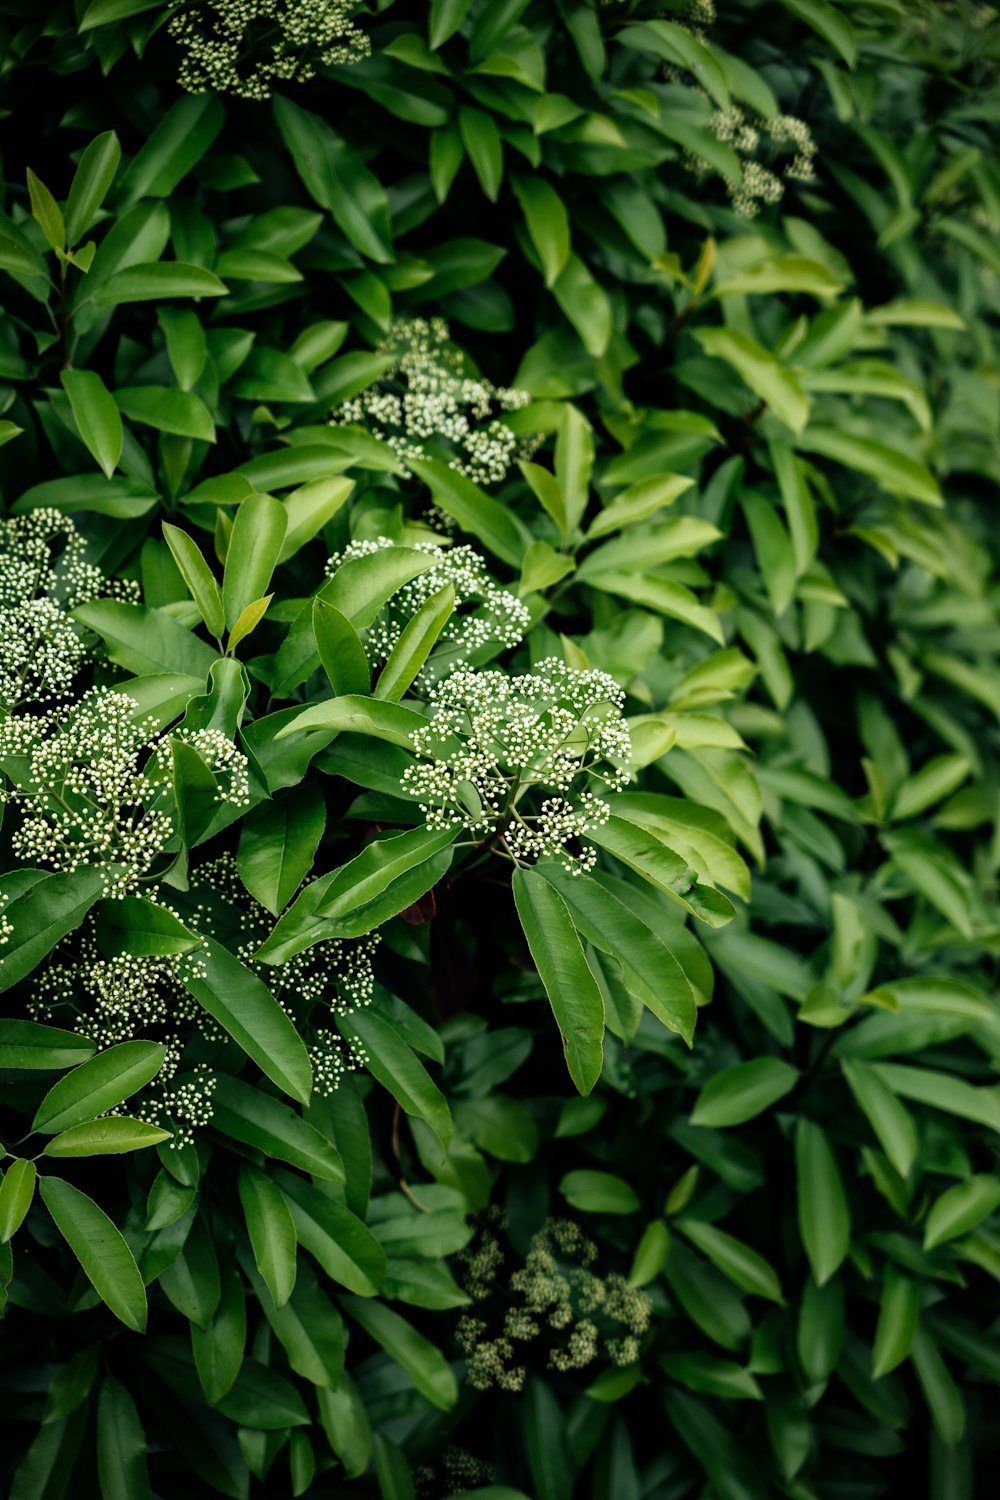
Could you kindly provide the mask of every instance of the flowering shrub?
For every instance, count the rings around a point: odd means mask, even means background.
[[[58,0],[43,9],[0,3],[0,107],[5,115],[0,344],[0,1375],[5,1399],[0,1491],[16,1500],[358,1495],[359,1500],[766,1500],[917,1494],[975,1500],[990,1470],[1000,1267],[996,1001],[998,742],[996,80],[1000,27],[994,7],[923,0],[432,0]]]

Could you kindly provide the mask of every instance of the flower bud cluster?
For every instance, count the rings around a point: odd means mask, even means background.
[[[719,141],[731,146],[741,156],[742,181],[728,183],[735,211],[746,218],[756,217],[762,205],[776,204],[784,194],[783,179],[808,183],[815,179],[814,160],[817,149],[807,125],[796,117],[783,115],[767,118],[733,105],[713,114],[709,128]],[[792,148],[793,159],[781,169],[781,175],[762,164],[756,157],[765,134],[775,149]],[[694,158],[689,164],[700,169],[705,164]]]
[[[99,1051],[135,1039],[158,1042],[165,1047],[165,1061],[155,1078],[114,1113],[132,1116],[172,1132],[171,1148],[178,1148],[193,1141],[195,1132],[211,1120],[216,1077],[204,1062],[195,1063],[188,1076],[178,1077],[185,1047],[196,1036],[217,1042],[226,1036],[183,984],[183,976],[204,974],[203,950],[197,949],[183,955],[102,957],[97,943],[95,918],[88,916],[82,928],[56,950],[51,963],[33,978],[29,1011],[37,1019],[63,1025],[86,1035]],[[166,905],[157,891],[158,904]]]
[[[169,769],[169,741],[161,740],[154,747],[155,719],[140,720],[135,700],[108,688],[90,689],[68,712],[13,716],[0,723],[0,764],[12,778],[12,788],[0,791],[0,803],[14,802],[24,815],[11,840],[15,854],[29,864],[41,863],[66,874],[90,865],[103,871],[106,896],[127,895],[175,835],[174,819],[161,805]],[[250,801],[246,757],[216,730],[181,731],[177,735],[192,744],[221,777],[219,799],[244,807]]]
[[[135,584],[108,581],[100,571],[85,560],[86,543],[73,525],[54,509],[42,509],[0,521],[0,638],[4,643],[0,661],[0,705],[10,711],[22,704],[47,702],[67,694],[86,656],[86,646],[69,613],[74,607],[104,594],[129,599],[136,597]]]
[[[245,807],[250,805],[249,770],[247,758],[225,734],[212,728],[192,729],[181,728],[159,742],[154,751],[146,772],[146,779],[152,784],[163,784],[172,778],[172,741],[189,745],[199,756],[218,781],[215,801],[238,807]]]
[[[366,647],[370,661],[385,661],[391,653],[407,623],[428,598],[449,584],[455,591],[455,609],[438,638],[434,654],[421,680],[433,681],[435,662],[470,657],[483,650],[510,650],[521,642],[531,622],[528,607],[492,579],[482,559],[467,545],[448,547],[419,542],[415,549],[435,559],[432,567],[403,586],[388,602],[366,634]],[[394,546],[391,540],[382,536],[376,540],[352,541],[342,552],[331,557],[326,570],[331,577],[345,561]]]
[[[648,1327],[652,1311],[649,1297],[616,1273],[601,1276],[596,1269],[598,1248],[572,1220],[552,1219],[533,1238],[523,1265],[501,1285],[505,1257],[497,1239],[505,1226],[501,1215],[489,1215],[475,1243],[460,1256],[465,1290],[480,1304],[494,1297],[505,1306],[498,1331],[495,1318],[464,1316],[455,1333],[468,1361],[470,1384],[480,1389],[521,1390],[526,1376],[524,1345],[541,1338],[548,1347],[547,1367],[563,1372],[581,1369],[604,1355],[620,1366],[636,1362],[640,1351],[640,1338]]]
[[[569,874],[581,874],[593,868],[597,851],[584,840],[588,831],[606,821],[611,809],[586,784],[592,780],[616,791],[629,782],[630,736],[622,711],[625,693],[607,673],[573,668],[553,657],[540,663],[532,673],[511,678],[499,670],[478,671],[462,666],[429,690],[434,715],[426,728],[415,731],[412,741],[420,761],[403,772],[403,786],[418,800],[430,828],[462,827],[486,840],[496,836],[505,852],[518,863],[558,857]]]
[[[256,101],[269,99],[273,82],[304,82],[314,77],[317,65],[353,64],[371,53],[370,40],[351,18],[357,6],[347,0],[173,0],[173,12],[167,29],[186,51],[177,82],[189,92],[214,91]]]
[[[247,891],[239,877],[236,859],[227,854],[199,868],[194,887],[199,895],[197,910],[199,930],[213,932],[217,903],[211,899],[221,897],[229,924],[236,923],[235,954],[251,971],[257,973],[304,1036],[313,1067],[313,1091],[326,1096],[335,1091],[346,1073],[365,1067],[369,1058],[360,1044],[343,1039],[330,1023],[330,1018],[370,1005],[375,989],[373,961],[381,940],[378,932],[356,939],[328,939],[296,954],[276,967],[269,967],[253,957],[272,925],[268,912]]]
[[[379,382],[339,406],[331,418],[333,425],[361,424],[390,447],[402,463],[434,455],[433,447],[442,444],[451,454],[449,466],[479,484],[500,483],[516,459],[533,451],[537,440],[519,438],[500,419],[499,414],[527,406],[532,398],[527,391],[498,387],[468,370],[465,356],[451,345],[448,326],[441,318],[413,318],[396,321],[376,351],[392,362]]]

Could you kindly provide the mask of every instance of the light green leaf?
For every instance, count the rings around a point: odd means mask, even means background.
[[[198,544],[185,532],[165,521],[162,525],[163,535],[192,597],[210,634],[221,642],[226,623],[221,596],[217,582]]]
[[[0,1244],[7,1244],[21,1225],[33,1202],[37,1175],[37,1169],[34,1161],[22,1158],[14,1158],[7,1167],[0,1182]]]
[[[68,246],[74,246],[92,226],[103,201],[113,182],[121,157],[121,150],[117,135],[111,130],[95,137],[86,147],[73,178],[66,206],[65,227]]]
[[[703,328],[693,330],[693,334],[707,356],[721,359],[730,365],[756,395],[784,422],[798,434],[805,426],[809,413],[809,401],[799,379],[770,353],[746,334],[732,328]]]
[[[222,597],[227,625],[232,628],[246,606],[265,595],[282,548],[287,526],[287,515],[280,501],[269,495],[256,493],[247,497],[239,506],[230,536],[224,571]]]
[[[81,1123],[63,1131],[47,1143],[44,1149],[44,1155],[57,1158],[119,1155],[159,1144],[171,1138],[171,1132],[152,1125],[142,1120],[119,1116],[111,1116]]]
[[[456,600],[454,586],[448,584],[428,597],[404,627],[378,679],[375,689],[375,698],[389,702],[398,702],[421,672],[442,630],[454,611]]]

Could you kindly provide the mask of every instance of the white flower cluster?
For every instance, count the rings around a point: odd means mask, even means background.
[[[465,356],[451,345],[448,325],[440,318],[395,321],[376,351],[393,361],[380,382],[340,405],[331,418],[332,425],[361,424],[390,446],[402,463],[434,455],[433,444],[444,444],[450,467],[479,484],[500,483],[515,460],[533,451],[538,440],[518,438],[497,416],[524,407],[533,399],[527,391],[497,387],[467,371]]]
[[[541,1337],[549,1343],[548,1368],[564,1372],[583,1368],[604,1354],[620,1367],[637,1361],[640,1351],[640,1337],[648,1327],[653,1307],[646,1292],[632,1287],[617,1272],[602,1276],[595,1270],[598,1248],[572,1220],[550,1219],[533,1238],[523,1265],[510,1276],[503,1301],[507,1304],[499,1330],[486,1317],[461,1317],[455,1333],[468,1361],[470,1383],[478,1389],[498,1388],[514,1391],[522,1389],[526,1373],[518,1346]],[[492,1215],[481,1233],[479,1243],[461,1255],[464,1288],[475,1301],[483,1302],[495,1293],[505,1259],[496,1234],[506,1228],[501,1215]]]
[[[625,693],[607,673],[573,668],[553,657],[540,663],[532,673],[512,678],[497,670],[477,671],[462,666],[429,691],[435,714],[426,728],[412,736],[420,761],[403,772],[403,784],[418,800],[430,828],[462,827],[486,841],[496,836],[503,851],[517,863],[557,856],[571,875],[592,870],[597,854],[585,835],[609,817],[609,805],[585,787],[588,778],[616,790],[629,782],[630,735],[622,713]]]
[[[46,703],[67,693],[87,651],[68,612],[76,606],[108,592],[124,598],[138,597],[133,583],[110,583],[98,569],[85,561],[85,541],[69,521],[54,509],[42,509],[0,521],[0,638],[4,644],[0,658],[0,706],[9,711],[24,703]]]
[[[249,769],[247,758],[225,734],[215,729],[189,729],[181,728],[159,742],[155,749],[145,776],[151,784],[161,784],[170,780],[172,773],[172,740],[186,744],[197,752],[219,783],[215,798],[217,802],[240,807],[250,806]]]
[[[268,985],[280,1005],[305,1034],[314,1076],[313,1091],[326,1096],[335,1090],[346,1073],[364,1067],[369,1059],[362,1046],[344,1041],[336,1031],[323,1024],[323,1014],[344,1015],[370,1004],[374,993],[373,959],[381,940],[378,932],[355,940],[327,940],[297,954],[274,969],[255,961],[253,956],[270,929],[270,915],[247,892],[239,878],[236,862],[231,855],[224,855],[199,869],[196,885],[204,894],[198,905],[199,927],[209,931],[213,924],[213,904],[208,894],[223,898],[229,919],[237,924],[236,955]]]
[[[55,951],[54,962],[35,976],[29,1010],[35,1019],[68,1025],[91,1039],[99,1051],[128,1040],[139,1039],[158,1042],[166,1047],[165,1062],[154,1080],[114,1113],[130,1115],[172,1132],[171,1148],[178,1148],[193,1141],[195,1132],[211,1119],[216,1077],[205,1063],[194,1063],[190,1077],[178,1077],[185,1046],[194,1035],[218,1042],[225,1035],[184,986],[181,974],[204,971],[201,949],[181,955],[163,957],[122,955],[109,959],[102,958],[96,940],[94,919],[89,916],[83,927]]]
[[[160,740],[142,768],[140,761],[153,742],[155,719],[139,720],[137,705],[129,696],[106,688],[91,689],[68,712],[10,717],[0,723],[0,762],[11,776],[12,788],[0,791],[0,803],[19,804],[24,816],[11,841],[15,854],[29,864],[42,863],[69,874],[86,865],[102,870],[107,895],[115,898],[129,893],[175,834],[172,816],[161,807],[168,740]],[[179,731],[223,777],[219,799],[245,806],[249,799],[246,758],[216,730]]]
[[[256,101],[269,99],[273,82],[304,82],[314,77],[317,64],[351,64],[370,54],[370,40],[351,18],[357,6],[348,0],[174,0],[174,12],[168,24],[169,33],[187,50],[177,79],[181,87],[191,92],[217,91]]]
[[[107,689],[92,689],[65,715],[55,713],[9,718],[0,724],[0,758],[12,775],[13,789],[0,792],[0,801],[20,803],[25,817],[11,839],[14,853],[29,864],[42,863],[69,874],[86,864],[104,871],[107,895],[123,896],[145,872],[173,833],[171,819],[162,811],[143,807],[144,788],[138,761],[152,734],[152,721],[136,720],[137,705],[130,697]]]
[[[370,660],[387,660],[406,624],[429,597],[450,583],[455,593],[455,609],[441,632],[434,654],[423,675],[423,680],[430,680],[443,659],[468,658],[485,649],[511,649],[521,642],[530,624],[530,612],[518,598],[500,587],[488,572],[482,558],[468,545],[444,547],[429,543],[418,543],[416,549],[435,559],[432,567],[406,584],[389,601],[365,635]],[[383,536],[375,540],[355,540],[328,561],[327,572],[331,577],[345,561],[392,547],[395,543]]]
[[[742,182],[728,182],[734,210],[742,216],[752,218],[758,214],[761,206],[777,203],[785,193],[782,178],[808,183],[815,179],[814,160],[817,149],[807,125],[796,117],[783,115],[768,119],[734,105],[714,113],[709,128],[718,140],[731,146],[741,157]],[[780,176],[756,159],[765,135],[769,137],[773,148],[791,147],[794,153],[792,160],[782,168]],[[705,164],[694,157],[689,164],[701,169]]]
[[[0,948],[7,944],[14,932],[14,926],[5,911],[10,902],[9,894],[0,891]],[[0,957],[0,963],[2,963],[2,957]]]

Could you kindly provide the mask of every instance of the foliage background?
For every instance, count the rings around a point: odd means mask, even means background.
[[[997,665],[997,15],[977,4],[725,0],[716,9],[523,0],[373,5],[355,13],[372,55],[254,101],[179,88],[180,49],[159,4],[82,0],[50,9],[0,3],[4,125],[2,496],[8,519],[53,506],[80,528],[89,561],[126,591],[74,607],[89,661],[75,687],[122,686],[165,728],[215,729],[250,757],[250,807],[219,807],[195,759],[171,751],[170,813],[182,861],[257,847],[273,881],[276,844],[295,850],[275,916],[310,869],[321,878],[412,825],[410,866],[369,911],[349,869],[341,910],[382,931],[373,1004],[348,1018],[370,1059],[327,1097],[311,1095],[293,1030],[221,956],[195,1000],[241,1036],[190,1045],[224,1079],[215,1114],[188,1148],[162,1143],[108,1157],[93,1131],[65,1162],[39,1156],[42,1198],[21,1159],[125,1100],[135,1079],[96,1092],[80,1047],[23,1029],[54,942],[108,902],[88,863],[28,896],[15,804],[4,810],[3,1220],[5,1481],[14,1497],[226,1494],[688,1497],[973,1495],[996,1457],[997,1283]],[[312,618],[327,559],[355,539],[426,540],[431,500],[532,613],[525,644],[501,660],[515,674],[551,656],[609,673],[626,689],[642,803],[623,801],[593,877],[570,881],[523,930],[505,882],[430,848],[398,782],[413,726],[343,671],[382,579],[344,629]],[[329,412],[385,374],[377,346],[396,318],[443,316],[475,371],[532,399],[506,419],[533,451],[496,484],[461,483],[441,447],[408,465],[362,429],[328,425]],[[550,1217],[568,1220],[560,1286],[585,1234],[604,1293],[578,1275],[577,1298],[632,1294],[638,1358],[607,1359],[608,1325],[583,1368],[552,1366],[553,1329],[524,1342],[524,1390],[479,1389],[469,1372],[539,1268],[537,1235]],[[491,1264],[484,1333],[462,1340],[469,1294]],[[171,952],[126,906],[125,955]],[[814,176],[782,177],[799,140],[776,116],[807,126]],[[748,219],[735,179],[775,197],[759,168],[777,172],[782,195]],[[244,606],[272,598],[241,644],[226,637]],[[200,933],[180,864],[170,903]],[[703,1002],[690,1051],[679,1035],[692,994]],[[426,710],[415,674],[404,682],[411,714]],[[274,737],[311,704],[313,727]],[[666,945],[686,977],[667,984]],[[128,1054],[138,1077],[160,1054]],[[571,903],[597,890],[589,919]]]

